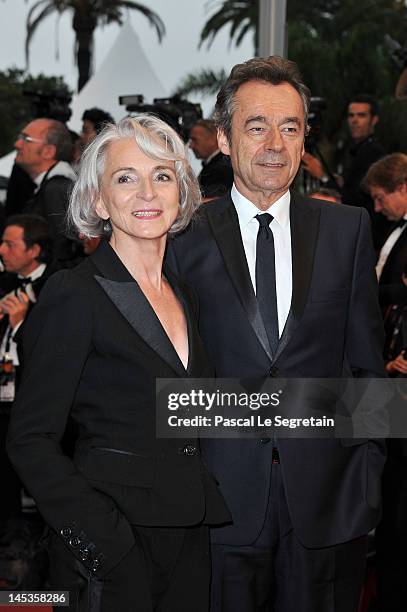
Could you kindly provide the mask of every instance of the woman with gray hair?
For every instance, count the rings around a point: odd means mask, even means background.
[[[57,272],[48,283],[24,331],[25,371],[11,421],[8,448],[12,461],[49,526],[50,588],[70,591],[70,609],[109,612],[207,611],[209,596],[209,573],[208,524],[224,523],[230,517],[214,481],[202,463],[197,442],[193,439],[158,439],[155,430],[155,378],[206,377],[213,375],[197,332],[193,300],[189,290],[162,266],[168,233],[184,229],[199,201],[199,186],[187,160],[186,148],[171,127],[153,116],[140,115],[106,127],[85,150],[68,211],[70,222],[78,232],[91,236],[103,235],[108,237],[89,258],[73,270]],[[79,432],[73,460],[63,454],[60,443],[69,416],[76,424]]]

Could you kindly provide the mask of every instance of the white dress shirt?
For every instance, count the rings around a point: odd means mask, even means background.
[[[18,366],[19,362],[17,349],[17,345],[14,338],[23,321],[21,321],[13,328],[9,325],[6,330],[0,345],[0,357],[3,361],[7,352],[7,358],[11,359],[14,365]],[[32,281],[33,281],[42,276],[46,268],[46,264],[41,263],[28,275]],[[28,283],[24,289],[24,291],[28,296],[31,302],[35,302],[36,298],[31,283]],[[19,278],[25,278],[21,275],[18,275]],[[6,351],[7,347],[8,351]]]
[[[269,210],[260,210],[237,190],[234,184],[231,193],[232,200],[237,212],[242,239],[252,284],[256,293],[255,269],[256,265],[256,245],[259,226],[256,215],[268,212],[274,217],[270,225],[274,240],[277,302],[279,331],[280,338],[285,325],[291,305],[292,291],[292,261],[291,242],[290,219],[289,215],[290,207],[290,192],[288,191],[270,206]]]
[[[395,244],[399,238],[402,232],[406,231],[406,224],[402,227],[398,227],[391,232],[381,249],[376,267],[376,273],[379,281],[386,262]],[[403,218],[407,221],[407,213]]]

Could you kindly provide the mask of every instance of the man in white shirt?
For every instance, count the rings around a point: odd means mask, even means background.
[[[407,155],[400,153],[394,153],[383,158],[372,165],[367,174],[364,182],[374,201],[376,211],[382,213],[394,224],[380,252],[376,268],[379,281],[380,298],[386,322],[387,340],[385,348],[386,369],[390,376],[398,378],[403,386],[407,372],[407,340],[406,336],[407,286],[406,268],[407,264]],[[402,438],[388,440],[388,457],[383,476],[383,514],[381,522],[376,531],[376,566],[379,607],[378,612],[397,612],[405,607],[406,601],[405,579],[407,568],[405,553],[407,542],[407,458],[407,440]],[[397,432],[397,424],[393,429]]]
[[[66,225],[66,214],[70,192],[73,186],[76,176],[69,162],[72,154],[72,143],[69,131],[63,123],[52,119],[40,118],[30,122],[18,135],[15,143],[16,155],[16,164],[23,168],[36,185],[34,196],[30,202],[24,207],[24,212],[40,215],[46,219],[49,225],[49,231],[54,243],[54,256],[62,267],[70,267],[76,264],[82,253],[80,241],[68,235]]]
[[[374,201],[375,211],[380,212],[390,221],[395,222],[380,252],[376,267],[377,276],[381,285],[401,284],[403,271],[407,258],[407,155],[400,153],[393,153],[374,163],[370,168],[365,178],[364,183]]]
[[[219,149],[231,158],[235,184],[228,196],[200,207],[198,220],[169,244],[169,262],[195,290],[199,300],[199,330],[219,377],[252,379],[277,378],[335,378],[384,376],[381,348],[383,339],[368,215],[363,208],[327,205],[289,192],[304,152],[310,94],[293,62],[277,57],[253,59],[235,66],[218,94],[216,108]],[[202,439],[201,446],[207,465],[212,470],[232,514],[233,524],[212,530],[212,612],[254,612],[260,610],[290,612],[356,612],[364,575],[366,534],[376,525],[380,510],[379,482],[384,459],[383,444],[368,440],[264,439]]]
[[[215,122],[210,119],[201,119],[190,129],[189,145],[197,158],[202,160],[202,169],[198,177],[203,198],[207,201],[228,193],[233,183],[233,172],[231,166],[229,157],[224,155],[219,148],[217,140],[217,130]]]
[[[20,482],[13,469],[5,452],[5,440],[8,426],[9,414],[16,390],[20,371],[20,362],[18,354],[18,339],[21,335],[23,324],[36,300],[41,289],[52,269],[49,265],[51,258],[51,244],[46,221],[39,216],[22,214],[11,216],[6,220],[0,246],[0,254],[5,271],[0,276],[0,367],[1,371],[0,390],[0,465],[5,494],[0,505],[0,521],[18,516],[21,510]]]

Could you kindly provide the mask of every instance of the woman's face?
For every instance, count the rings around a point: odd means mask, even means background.
[[[156,239],[165,236],[177,217],[179,209],[179,191],[174,161],[152,159],[142,152],[133,138],[126,138],[112,143],[107,150],[105,166],[102,177],[100,197],[96,205],[96,212],[102,219],[110,219],[112,230],[116,240],[126,236],[142,239]]]

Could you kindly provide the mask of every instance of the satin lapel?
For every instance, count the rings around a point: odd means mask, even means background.
[[[224,199],[225,205],[220,211],[214,207],[208,207],[207,212],[208,219],[214,236],[222,255],[227,270],[254,332],[268,357],[272,361],[272,354],[253,288],[243,246],[237,214],[231,198]]]
[[[273,361],[276,361],[291,339],[301,319],[306,303],[312,276],[314,257],[318,234],[320,217],[320,210],[307,207],[306,201],[292,195],[290,207],[290,218],[292,253],[292,298],[290,311]]]
[[[164,265],[164,273],[183,309],[186,321],[188,334],[188,358],[187,371],[190,375],[194,370],[194,365],[196,353],[196,348],[197,318],[194,314],[192,305],[186,291],[183,292],[179,286],[177,277],[176,277],[168,266]]]
[[[166,333],[148,301],[138,285],[109,245],[105,242],[92,256],[93,262],[103,275],[94,274],[95,279],[125,319],[150,348],[156,352],[161,358],[169,364],[178,375],[182,377],[186,375],[186,371]]]

